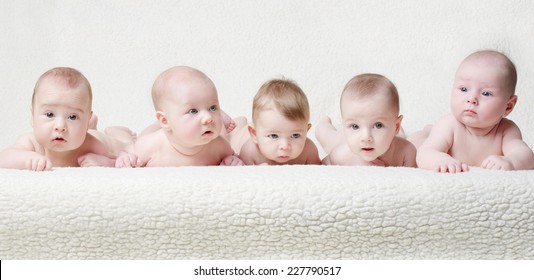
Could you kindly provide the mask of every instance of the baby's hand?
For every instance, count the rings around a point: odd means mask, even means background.
[[[52,164],[50,160],[44,156],[39,154],[36,154],[29,157],[25,160],[25,169],[29,170],[38,171],[42,171],[49,170],[52,168]]]
[[[132,167],[137,167],[141,164],[138,163],[139,159],[136,155],[124,152],[120,152],[115,162],[115,167],[119,168]]]
[[[437,172],[444,173],[454,173],[465,172],[469,170],[468,165],[464,163],[449,156],[448,156],[436,160],[434,164],[433,170]]]
[[[491,155],[484,160],[481,165],[482,168],[494,170],[514,170],[514,167],[511,161],[507,158],[503,156]]]
[[[92,153],[88,153],[78,158],[78,163],[80,167],[89,167],[100,166],[113,167],[115,164],[115,160],[107,157],[106,156]]]
[[[243,161],[238,157],[234,155],[230,155],[232,156],[228,156],[219,164],[222,166],[240,166],[244,165]]]

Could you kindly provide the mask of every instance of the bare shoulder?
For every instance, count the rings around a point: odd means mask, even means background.
[[[38,143],[33,133],[29,132],[30,133],[25,133],[19,136],[15,143],[11,146],[9,148],[22,150],[31,151],[42,153],[42,148]]]
[[[452,130],[456,126],[459,124],[460,124],[452,114],[448,115],[447,115],[438,120],[431,130],[435,131],[434,130],[438,131],[440,130],[447,129]]]
[[[220,156],[224,158],[225,157],[234,154],[234,152],[231,147],[230,143],[225,139],[223,137],[219,136],[213,140],[209,143],[208,144],[210,148],[210,150],[209,148],[210,153],[218,154]]]
[[[242,146],[240,151],[239,154],[240,159],[246,164],[249,165],[255,164],[258,160],[260,153],[260,152],[257,146],[253,141],[252,139],[248,139]]]
[[[321,162],[319,155],[319,153],[317,147],[313,141],[309,138],[307,138],[306,141],[303,152],[302,153],[304,156],[306,165],[307,164],[320,164]]]
[[[169,145],[165,145],[166,139],[165,134],[163,130],[159,130],[153,133],[145,134],[138,138],[136,142],[133,145],[136,155],[140,156],[141,155],[147,156],[153,154],[158,149],[162,149],[162,147],[166,147]]]
[[[436,122],[436,123],[432,128],[428,137],[419,148],[427,148],[427,147],[443,151],[447,150],[453,145],[455,133],[460,132],[466,128],[456,120],[453,115],[447,115]]]
[[[506,118],[503,118],[501,121],[500,125],[499,123],[499,129],[502,133],[503,135],[514,136],[519,136],[517,137],[521,138],[521,132],[519,127],[513,121]]]
[[[393,140],[391,145],[392,149],[393,157],[392,155],[390,165],[395,166],[417,167],[416,161],[417,149],[411,142],[404,138],[396,136]]]
[[[331,165],[352,165],[352,161],[356,158],[350,149],[350,148],[346,142],[342,142],[333,148],[331,152],[328,156],[330,166]]]
[[[87,132],[85,140],[81,147],[80,147],[84,154],[87,153],[93,153],[107,156],[110,154],[108,150],[108,142],[107,144],[106,139],[101,132],[100,132],[93,130],[91,130]]]
[[[392,145],[394,145],[395,150],[399,153],[406,154],[414,154],[416,153],[416,149],[414,145],[409,141],[406,139],[401,137],[395,136],[393,140]]]

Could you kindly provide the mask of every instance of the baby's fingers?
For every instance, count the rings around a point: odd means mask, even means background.
[[[39,158],[31,161],[31,169],[29,170],[38,171],[50,170],[52,166],[52,164],[48,159],[44,158]]]
[[[125,168],[132,167],[131,164],[130,159],[127,157],[119,157],[116,159],[115,166],[117,168]]]

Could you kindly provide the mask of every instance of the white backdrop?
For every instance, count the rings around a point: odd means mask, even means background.
[[[398,1],[356,0],[349,1],[301,0],[297,1],[217,0],[202,1],[74,0],[55,1],[49,0],[0,0],[0,104],[2,113],[0,149],[14,142],[18,135],[31,130],[29,109],[33,87],[39,75],[52,67],[67,66],[76,68],[86,75],[92,85],[94,93],[93,111],[99,116],[99,127],[122,124],[138,132],[155,119],[149,92],[155,77],[162,71],[174,65],[189,65],[204,71],[217,86],[222,107],[232,116],[244,115],[250,118],[252,98],[261,84],[268,79],[282,76],[295,80],[308,95],[314,125],[323,115],[331,115],[335,125],[339,124],[339,96],[344,85],[352,76],[365,72],[383,73],[397,85],[401,98],[401,112],[405,116],[403,125],[408,134],[449,113],[449,96],[455,69],[466,55],[480,49],[494,49],[505,52],[516,64],[518,71],[518,105],[510,116],[521,128],[526,141],[532,148],[534,140],[534,55],[534,1],[482,0]]]

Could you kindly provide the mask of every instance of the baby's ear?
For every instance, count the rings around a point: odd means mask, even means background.
[[[309,131],[312,126],[312,124],[310,123],[308,123],[307,128],[307,132],[309,132]]]
[[[511,96],[507,103],[505,112],[503,116],[504,117],[505,117],[511,113],[517,102],[518,95],[514,95],[512,96]]]
[[[257,138],[256,131],[253,124],[248,124],[248,130],[252,140],[253,140],[253,142],[257,144],[258,142]]]
[[[157,111],[156,114],[157,119],[163,129],[168,129],[168,121],[165,113],[161,111]]]
[[[403,120],[403,115],[399,115],[397,119],[395,124],[396,126],[396,134],[398,134],[401,128],[402,118]]]

